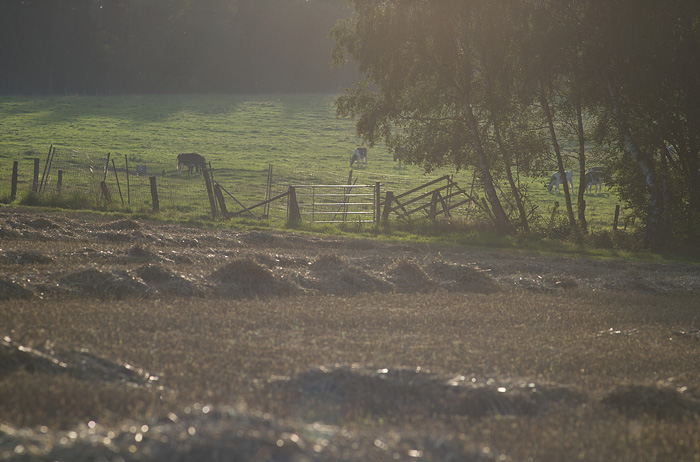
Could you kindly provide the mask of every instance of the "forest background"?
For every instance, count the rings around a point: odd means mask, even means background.
[[[335,23],[353,12],[344,0],[177,0],[7,0],[0,3],[0,94],[31,95],[150,93],[202,93],[339,92],[358,78],[353,66],[331,69],[333,41],[327,36]]]

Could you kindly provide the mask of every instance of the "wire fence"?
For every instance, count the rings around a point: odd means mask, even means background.
[[[145,161],[118,153],[108,154],[65,148],[53,148],[42,158],[21,157],[16,160],[0,159],[0,201],[9,202],[13,187],[12,183],[14,162],[17,162],[15,195],[19,199],[28,194],[36,193],[68,197],[72,195],[86,197],[97,203],[108,203],[111,209],[139,212],[152,212],[154,203],[151,181],[155,181],[159,212],[181,214],[211,213],[207,186],[201,174],[189,175],[185,169],[179,175],[176,161]],[[273,165],[262,166],[258,169],[219,168],[210,164],[210,171],[214,181],[222,190],[228,212],[241,211],[288,191],[289,185],[314,185],[381,184],[381,191],[405,191],[413,188],[428,180],[402,175],[378,174],[364,169],[350,170],[341,173],[318,170],[277,168]],[[282,199],[244,213],[258,218],[287,219],[287,202]]]

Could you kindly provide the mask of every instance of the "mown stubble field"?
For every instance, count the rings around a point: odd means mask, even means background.
[[[328,460],[685,461],[700,460],[700,274],[697,265],[563,258],[476,248],[397,244],[271,231],[212,230],[135,220],[6,208],[0,214],[0,460],[232,460],[319,461]]]

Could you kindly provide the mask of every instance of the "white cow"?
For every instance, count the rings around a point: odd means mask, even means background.
[[[550,182],[547,187],[548,192],[552,193],[552,188],[555,187],[555,191],[558,192],[560,184],[562,183],[560,173],[556,172],[550,177]],[[571,185],[573,191],[573,175],[572,171],[565,171],[566,179],[567,183]]]
[[[367,165],[367,149],[363,147],[357,147],[353,153],[350,163],[350,168],[354,164],[352,163],[357,162],[358,167],[364,163],[365,168]]]

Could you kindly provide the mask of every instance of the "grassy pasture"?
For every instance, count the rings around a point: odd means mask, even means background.
[[[128,156],[131,170],[137,164],[149,165],[149,171],[160,172],[171,178],[177,178],[175,159],[178,152],[200,152],[211,162],[219,182],[248,206],[262,199],[268,165],[273,164],[279,191],[290,183],[319,182],[346,183],[348,174],[350,154],[360,141],[355,135],[353,121],[335,118],[334,94],[299,94],[295,95],[185,95],[77,96],[30,98],[22,97],[0,97],[0,119],[3,129],[0,140],[0,191],[8,191],[12,161],[41,157],[42,169],[48,147],[52,144],[65,151],[77,150],[88,153],[94,158],[105,158],[107,151],[123,166],[124,155]],[[399,170],[385,147],[377,146],[369,151],[369,167],[355,168],[354,175],[359,184],[381,181],[385,190],[403,191],[445,174],[455,174],[455,180],[464,188],[470,191],[473,179],[470,171],[455,172],[448,168],[427,175],[419,166],[412,166]],[[617,197],[607,188],[601,194],[587,194],[587,214],[592,231],[611,229]],[[547,217],[555,201],[559,201],[564,212],[564,193],[548,193],[545,188],[546,178],[522,178],[528,188],[528,195],[543,216]],[[178,188],[198,179],[179,179]],[[23,181],[25,190],[30,183],[28,172]]]

